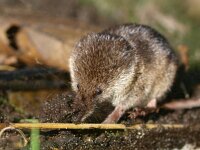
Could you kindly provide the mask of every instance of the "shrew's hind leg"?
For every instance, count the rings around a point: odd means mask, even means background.
[[[145,116],[149,114],[154,112],[158,112],[157,105],[157,100],[155,99],[153,99],[150,101],[149,102],[145,108],[141,108],[137,107],[133,109],[134,110],[127,113],[129,113],[129,117],[132,119],[134,119],[141,116]]]

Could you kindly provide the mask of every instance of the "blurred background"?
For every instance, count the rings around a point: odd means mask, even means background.
[[[135,0],[108,0],[58,0],[60,1],[46,0],[0,0],[0,15],[12,15],[16,16],[20,15],[34,16],[53,17],[62,19],[69,18],[77,20],[96,26],[99,26],[103,28],[113,25],[125,23],[130,22],[134,22],[146,24],[150,25],[158,30],[166,36],[174,47],[176,50],[180,45],[184,45],[189,49],[190,63],[193,65],[200,62],[200,41],[199,43],[200,35],[200,0],[175,0],[139,0],[141,1]]]
[[[59,92],[63,89],[66,90],[70,85],[68,70],[68,59],[70,52],[74,47],[75,43],[84,35],[90,32],[100,31],[113,25],[128,23],[139,23],[148,25],[154,28],[163,34],[169,41],[180,56],[182,65],[184,66],[184,71],[181,72],[182,76],[179,78],[180,82],[177,89],[174,93],[176,94],[175,98],[187,98],[191,97],[196,93],[200,93],[200,30],[200,0],[194,0],[131,0],[61,0],[57,1],[53,0],[0,0],[0,85],[2,100],[8,99],[9,103],[23,111],[25,109],[33,114],[38,109],[34,109],[30,103],[39,106],[39,101],[46,99],[50,95],[54,95],[54,91]]]

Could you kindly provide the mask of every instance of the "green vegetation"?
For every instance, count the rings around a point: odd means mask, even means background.
[[[31,130],[31,134],[30,143],[30,149],[33,150],[40,150],[40,130],[38,128],[34,128],[32,129]],[[22,121],[34,123],[38,123],[38,120],[36,119],[26,119]],[[29,145],[27,146],[28,148],[29,146]]]
[[[200,37],[200,27],[199,29],[200,21],[200,2],[197,0],[185,0],[187,1],[178,0],[174,1],[174,0],[142,0],[138,1],[134,0],[108,0],[110,1],[104,0],[78,0],[83,5],[87,5],[95,8],[98,12],[100,16],[110,20],[114,24],[118,23],[119,24],[126,22],[136,22],[150,25],[158,30],[166,36],[175,49],[181,44],[183,44],[187,46],[189,50],[190,63],[190,67],[199,66],[200,64],[200,45],[199,41]]]

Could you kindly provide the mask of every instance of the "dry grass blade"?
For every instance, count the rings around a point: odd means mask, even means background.
[[[0,131],[0,138],[2,138],[3,133],[8,130],[13,130],[18,132],[21,136],[23,140],[23,146],[25,147],[26,146],[28,142],[24,133],[22,133],[24,132],[19,129],[16,129],[16,128],[12,126],[9,126],[4,128]],[[1,127],[1,126],[0,125],[0,127]]]
[[[182,128],[187,127],[182,124],[137,124],[130,126],[126,126],[123,124],[82,124],[64,123],[17,123],[10,125],[15,128],[26,129],[38,128],[41,129],[115,129],[113,130],[118,129],[116,130],[122,129],[120,130],[132,129],[139,130],[143,128],[149,129],[160,128],[158,127],[167,128]],[[6,125],[0,124],[0,128],[1,127]],[[200,126],[196,127],[199,129],[200,129]]]

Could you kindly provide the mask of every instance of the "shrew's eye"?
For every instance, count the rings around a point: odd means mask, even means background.
[[[100,95],[102,92],[103,91],[99,88],[97,88],[95,93],[96,95]]]
[[[80,85],[78,83],[77,85],[77,89],[80,89]]]

